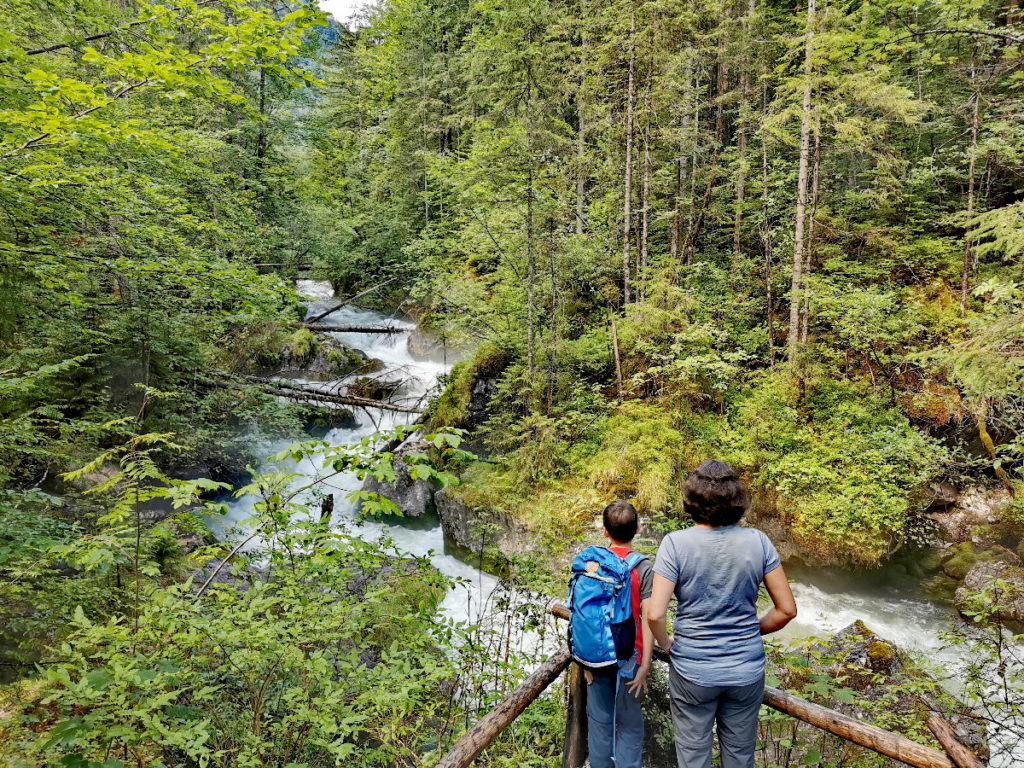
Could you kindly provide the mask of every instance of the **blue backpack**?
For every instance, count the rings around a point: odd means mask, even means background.
[[[594,668],[607,667],[632,658],[635,650],[636,632],[631,600],[631,575],[634,568],[646,558],[640,553],[632,552],[624,559],[605,547],[591,546],[579,553],[573,561],[568,603],[570,612],[569,643],[573,658],[585,667]]]

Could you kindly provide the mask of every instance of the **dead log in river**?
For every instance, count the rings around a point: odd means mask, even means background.
[[[394,326],[336,326],[327,324],[315,323],[297,323],[296,326],[302,328],[315,332],[332,333],[355,333],[378,334],[393,334],[400,333],[410,329]]]
[[[327,392],[295,383],[249,375],[232,376],[228,374],[221,374],[221,379],[212,381],[216,386],[229,387],[227,379],[238,378],[262,388],[269,393],[290,399],[311,402],[320,402],[367,408],[374,408],[399,412],[419,414],[423,412],[421,408],[369,398]]]

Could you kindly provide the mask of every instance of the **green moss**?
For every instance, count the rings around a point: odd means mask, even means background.
[[[587,474],[607,497],[631,498],[639,511],[648,513],[675,507],[678,495],[680,462],[683,440],[669,412],[657,406],[631,402],[623,405],[609,420],[603,437],[601,450],[588,462]]]
[[[289,341],[288,345],[292,359],[298,363],[305,363],[311,361],[316,355],[319,345],[314,333],[308,329],[304,328],[300,328],[293,333]]]
[[[894,648],[888,643],[880,640],[870,643],[866,650],[868,656],[872,661],[882,663],[888,663],[897,659],[898,655]]]
[[[1000,555],[999,548],[979,551],[971,542],[963,542],[952,546],[942,564],[942,570],[947,576],[962,581],[973,566],[980,562],[993,562],[1003,559]]]

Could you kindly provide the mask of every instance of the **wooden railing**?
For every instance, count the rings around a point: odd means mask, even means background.
[[[983,768],[984,763],[956,739],[952,726],[936,712],[928,718],[928,725],[946,752],[941,752],[894,733],[792,695],[774,687],[766,686],[763,704],[853,743],[916,768]],[[467,768],[526,708],[536,698],[570,666],[572,660],[568,647],[563,647],[542,664],[521,684],[469,729],[438,764],[436,768]],[[586,758],[586,682],[573,664],[562,768],[581,768]],[[550,610],[556,617],[568,619],[568,608],[558,603]],[[655,646],[654,658],[668,662],[668,652]]]

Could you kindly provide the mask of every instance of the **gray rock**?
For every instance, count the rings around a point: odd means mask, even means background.
[[[929,496],[926,508],[927,511],[936,511],[946,509],[956,504],[960,499],[960,493],[958,489],[950,483],[943,481],[931,484],[929,487]]]
[[[496,395],[498,390],[496,380],[491,378],[479,378],[474,383],[467,409],[468,413],[467,424],[468,428],[472,430],[478,427],[486,420],[489,407],[492,400]]]
[[[933,509],[926,515],[936,524],[939,540],[952,543],[961,543],[971,540],[973,529],[979,526],[997,524],[1000,520],[1002,511],[1011,500],[1008,493],[1002,490],[992,491],[977,489],[971,489],[961,494],[955,505]]]
[[[896,645],[874,633],[862,621],[856,621],[831,637],[815,645],[812,649],[818,655],[810,657],[810,669],[796,672],[797,676],[805,679],[807,671],[843,678],[842,686],[857,691],[852,704],[834,698],[825,705],[854,717],[863,718],[871,708],[864,705],[870,701],[885,701],[893,711],[922,713],[922,709],[937,711],[949,721],[961,742],[983,759],[989,759],[989,749],[984,723],[973,717],[968,707],[958,702],[948,706],[943,703],[946,698],[938,682],[914,665]],[[793,682],[799,685],[802,681],[786,679],[795,671],[786,667],[775,670],[785,683]]]
[[[282,351],[279,374],[300,373],[308,377],[314,376],[328,378],[334,378],[355,373],[372,373],[381,370],[384,366],[382,362],[370,357],[360,350],[349,347],[329,334],[315,333],[315,351],[309,359],[295,359],[290,348],[287,344]]]
[[[519,523],[498,510],[472,507],[451,493],[451,489],[440,489],[433,497],[445,536],[460,547],[475,552],[488,549],[510,555],[533,551],[537,546],[528,530]]]
[[[410,355],[414,357],[433,357],[443,353],[444,346],[441,342],[428,335],[418,327],[408,333],[406,342],[407,350]]]
[[[961,586],[956,590],[955,603],[960,610],[970,610],[973,596],[990,587],[994,587],[997,581],[1005,583],[1005,588],[1000,588],[993,592],[993,596],[998,602],[999,608],[996,613],[997,617],[1009,622],[1024,623],[1024,568],[1004,562],[980,562],[974,565],[967,574]]]
[[[424,442],[416,440],[405,444],[395,451],[395,460],[396,480],[392,482],[381,481],[371,477],[366,478],[361,490],[379,494],[396,504],[405,516],[418,517],[434,509],[435,490],[429,481],[413,479],[402,457],[412,452],[424,450]]]

